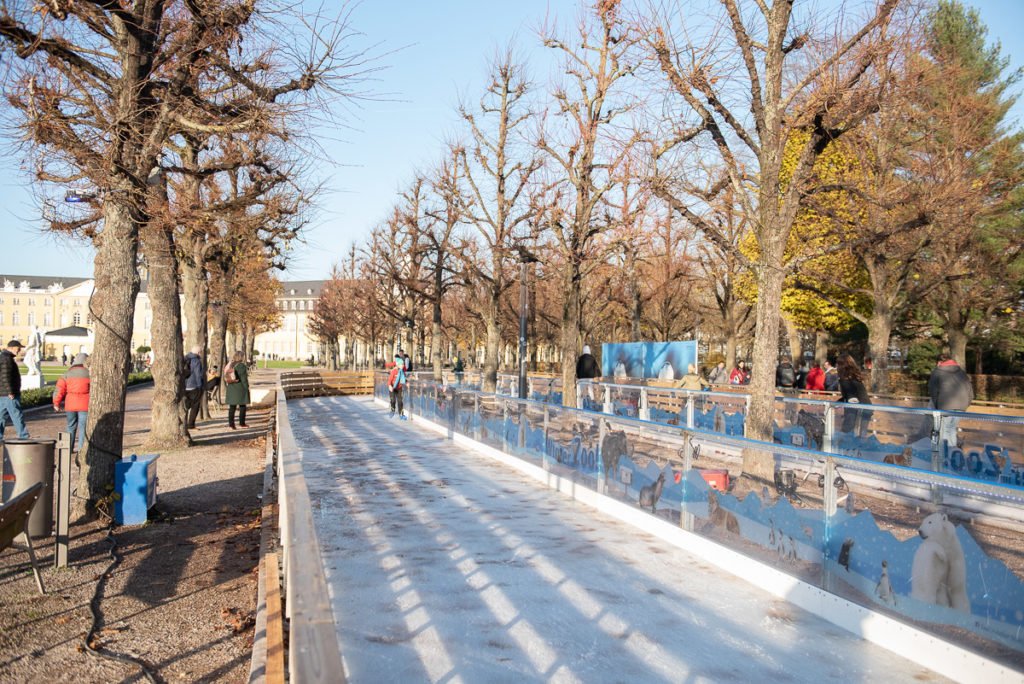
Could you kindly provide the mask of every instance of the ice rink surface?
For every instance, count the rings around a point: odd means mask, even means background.
[[[340,646],[350,682],[525,682],[873,682],[944,681],[940,676],[832,625],[651,536],[544,487],[525,476],[413,424],[392,419],[368,398],[324,397],[288,402],[291,424],[303,461],[332,599]]]

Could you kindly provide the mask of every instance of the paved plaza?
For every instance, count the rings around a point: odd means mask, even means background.
[[[410,423],[389,419],[386,411],[365,398],[325,397],[288,402],[289,417],[303,460],[331,594],[341,650],[351,682],[657,682],[700,682],[941,681],[939,676],[848,633],[647,534],[545,488],[521,474]]]

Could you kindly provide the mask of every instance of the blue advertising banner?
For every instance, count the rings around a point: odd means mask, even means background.
[[[688,365],[697,363],[697,341],[676,341],[670,342],[609,343],[602,344],[602,375],[606,378],[655,378],[671,380],[679,379],[686,374]]]

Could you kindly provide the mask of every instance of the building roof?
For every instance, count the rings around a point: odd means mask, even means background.
[[[300,297],[304,298],[313,297],[318,297],[327,280],[310,280],[308,281],[281,281],[282,290],[279,296],[283,298],[294,297]]]
[[[18,291],[22,283],[27,283],[30,290],[38,292],[47,290],[53,285],[59,285],[61,290],[91,279],[83,277],[51,276],[40,276],[5,274],[0,274],[0,292],[4,289],[5,284],[9,282],[13,285],[14,291]]]
[[[91,335],[91,331],[85,327],[77,326],[71,326],[46,332],[45,335],[48,337],[88,337]]]

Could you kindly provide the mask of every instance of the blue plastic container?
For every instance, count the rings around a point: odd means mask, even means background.
[[[156,466],[158,455],[150,455],[138,456],[134,454],[115,463],[114,485],[117,496],[114,508],[115,523],[122,525],[134,525],[146,523],[148,509],[155,504],[157,483]]]

